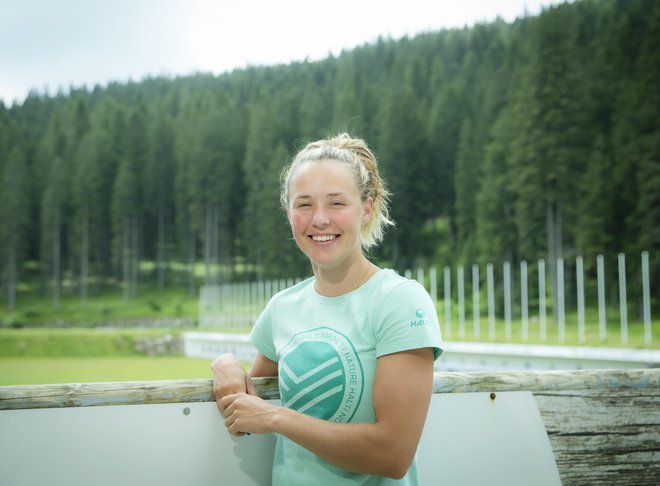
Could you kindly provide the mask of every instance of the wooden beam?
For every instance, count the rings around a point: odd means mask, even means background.
[[[93,383],[8,386],[0,387],[0,410],[75,407],[141,404],[201,402],[213,401],[211,380],[194,380]],[[647,388],[660,388],[660,369],[642,369],[636,370],[529,371],[523,372],[437,372],[434,381],[433,393],[524,391],[535,393],[556,392],[570,390],[613,390]],[[276,378],[255,378],[254,382],[258,395],[269,400],[279,398]]]

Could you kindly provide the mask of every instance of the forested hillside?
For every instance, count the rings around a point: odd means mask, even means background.
[[[585,271],[594,272],[596,254],[603,253],[612,266],[619,251],[635,254],[647,249],[656,260],[660,246],[660,2],[653,0],[584,0],[558,6],[511,24],[500,22],[394,40],[382,40],[322,61],[240,70],[218,76],[203,74],[81,89],[54,96],[32,93],[22,104],[0,107],[0,258],[3,292],[11,308],[20,282],[39,282],[44,293],[79,292],[81,297],[119,283],[129,296],[145,281],[192,290],[201,282],[308,275],[307,263],[296,250],[279,204],[278,174],[293,152],[307,141],[346,130],[364,138],[373,146],[393,192],[392,214],[397,224],[373,257],[400,270],[415,264],[494,262],[585,255]],[[206,268],[201,280],[193,278],[196,261]]]

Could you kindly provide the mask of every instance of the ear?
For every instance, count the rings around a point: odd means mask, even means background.
[[[373,197],[369,197],[365,203],[363,205],[362,226],[368,223],[371,219],[373,215]]]

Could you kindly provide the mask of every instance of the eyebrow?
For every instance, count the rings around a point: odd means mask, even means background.
[[[329,193],[323,196],[328,198],[345,196],[347,194],[344,192],[332,192],[334,193]],[[312,196],[305,194],[301,194],[303,195],[298,195],[294,197],[294,200],[303,199],[310,199],[313,197]]]

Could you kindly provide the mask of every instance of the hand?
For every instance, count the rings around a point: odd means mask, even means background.
[[[213,376],[213,394],[220,412],[224,414],[224,409],[221,403],[221,399],[226,396],[241,393],[246,393],[252,395],[256,394],[252,381],[235,356],[231,354],[224,354],[216,358],[212,364]]]
[[[268,403],[260,397],[243,393],[228,395],[219,400],[220,407],[225,418],[225,424],[228,430],[232,435],[239,436],[252,433],[265,433],[272,432],[272,418],[279,408]]]

